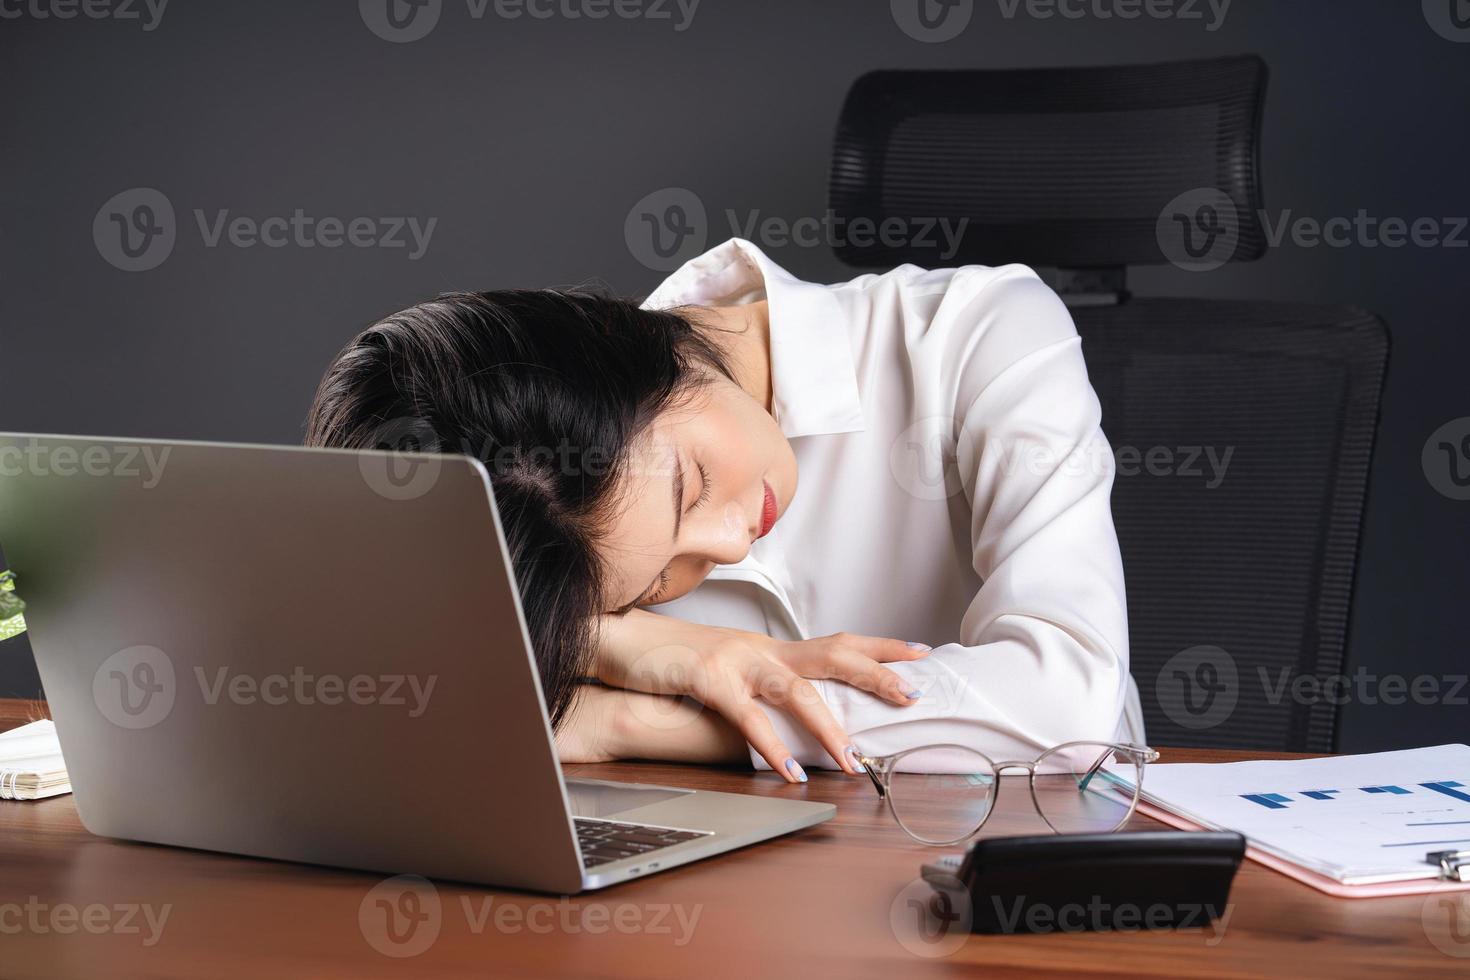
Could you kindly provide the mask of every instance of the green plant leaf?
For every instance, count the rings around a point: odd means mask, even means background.
[[[14,591],[14,574],[8,570],[0,571],[0,640],[8,639],[26,630],[25,621],[21,614],[25,608],[25,603]]]

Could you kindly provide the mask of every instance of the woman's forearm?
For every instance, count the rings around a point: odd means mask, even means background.
[[[558,751],[563,763],[610,761],[620,759],[653,759],[672,762],[701,763],[749,761],[745,739],[713,711],[688,698],[678,698],[586,684],[557,738]]]

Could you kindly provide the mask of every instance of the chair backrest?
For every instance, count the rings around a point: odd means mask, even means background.
[[[1147,66],[1005,71],[885,71],[862,76],[849,92],[838,127],[830,183],[830,206],[838,218],[920,229],[934,219],[965,223],[957,242],[932,236],[852,236],[836,252],[846,262],[860,267],[1024,263],[1057,269],[1057,289],[1072,307],[1119,467],[1112,502],[1128,585],[1131,661],[1152,743],[1327,751],[1335,748],[1344,664],[1361,527],[1388,348],[1388,330],[1376,316],[1354,308],[1264,302],[1134,298],[1124,288],[1127,265],[1170,262],[1199,271],[1259,257],[1265,250],[1257,159],[1266,70],[1255,56]]]

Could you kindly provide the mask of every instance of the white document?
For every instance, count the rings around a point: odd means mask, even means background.
[[[38,799],[70,792],[70,786],[54,724],[51,720],[41,720],[0,734],[0,799]]]
[[[1206,828],[1239,831],[1252,846],[1349,885],[1436,877],[1439,869],[1424,859],[1429,851],[1470,850],[1470,746],[1451,744],[1418,749],[1308,760],[1194,764],[1155,764],[1145,769],[1142,798]],[[1132,767],[1110,767],[1115,778],[1131,787]]]

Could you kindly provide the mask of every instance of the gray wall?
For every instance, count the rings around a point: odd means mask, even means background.
[[[173,1],[150,31],[139,19],[0,19],[0,169],[0,428],[295,443],[319,371],[349,335],[378,315],[446,289],[571,284],[597,278],[626,293],[644,293],[659,279],[625,244],[623,220],[638,198],[671,185],[695,190],[721,231],[726,207],[792,218],[822,213],[831,130],[845,90],[856,76],[875,67],[1006,67],[1128,62],[1258,52],[1272,68],[1263,160],[1268,210],[1316,216],[1465,216],[1470,46],[1438,35],[1412,0],[1236,0],[1219,26],[1202,0],[1203,19],[1038,19],[997,0],[978,0],[965,33],[945,43],[922,44],[901,31],[884,0],[702,0],[686,28],[656,18],[552,19],[472,17],[466,0],[446,0],[434,31],[413,43],[389,43],[372,33],[354,3]],[[1421,466],[1421,448],[1437,426],[1470,414],[1467,249],[1286,246],[1256,263],[1201,276],[1166,267],[1134,274],[1137,292],[1357,303],[1384,316],[1396,337],[1368,521],[1350,662],[1376,674],[1446,676],[1466,672],[1465,599],[1470,583],[1470,505],[1435,492]],[[309,216],[438,218],[426,254],[413,261],[405,248],[206,247],[192,214],[289,215],[299,207]],[[124,272],[103,260],[92,234],[93,217],[111,196],[137,186],[162,190],[177,213],[177,241],[165,262],[146,272]],[[1365,749],[1465,739],[1465,703],[1392,706],[1355,699],[1346,709],[1344,748]],[[771,249],[792,272],[818,280],[850,276],[822,246]],[[12,644],[0,666],[0,690],[32,692],[30,667]]]

